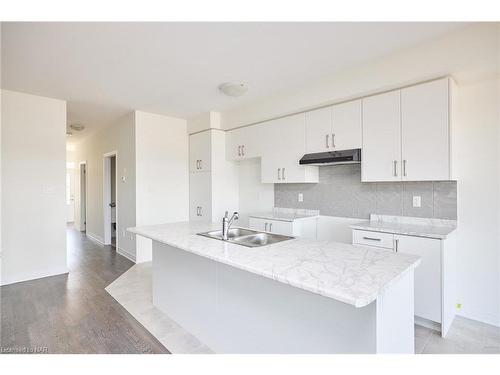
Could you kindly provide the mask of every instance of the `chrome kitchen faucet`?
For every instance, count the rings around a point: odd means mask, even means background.
[[[232,224],[234,220],[238,220],[239,216],[238,212],[234,212],[230,219],[229,217],[228,219],[228,211],[226,211],[224,216],[222,220],[222,239],[224,240],[228,240],[228,234],[230,227]]]

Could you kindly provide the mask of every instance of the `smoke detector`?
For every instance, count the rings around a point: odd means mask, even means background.
[[[84,130],[85,126],[79,123],[72,123],[74,124],[70,124],[69,127],[73,130],[77,131],[81,131]]]
[[[248,91],[248,86],[244,83],[231,83],[227,82],[229,83],[224,83],[219,86],[218,89],[223,93],[228,96],[234,97],[238,97],[242,95]]]

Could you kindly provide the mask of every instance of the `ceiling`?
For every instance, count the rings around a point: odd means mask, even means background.
[[[68,100],[68,123],[79,122],[87,127],[82,133],[71,138],[77,141],[101,127],[107,125],[129,111],[135,109],[185,118],[210,110],[223,111],[281,91],[302,85],[354,64],[358,64],[435,37],[465,25],[464,23],[6,23],[2,24],[2,88]],[[226,97],[217,91],[218,84],[228,81],[245,82],[249,88],[248,93],[239,98]]]

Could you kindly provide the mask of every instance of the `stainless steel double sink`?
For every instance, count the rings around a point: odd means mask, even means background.
[[[294,237],[269,233],[265,232],[260,232],[248,229],[235,227],[228,230],[228,240],[222,240],[222,230],[216,230],[197,234],[206,237],[248,247],[257,247],[269,245],[287,240],[294,239]]]

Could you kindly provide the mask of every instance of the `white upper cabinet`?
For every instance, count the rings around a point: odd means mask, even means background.
[[[449,80],[447,78],[402,89],[401,96],[402,152],[402,179],[406,181],[443,180],[450,180],[450,145],[449,96]]]
[[[320,152],[361,148],[362,144],[362,123],[361,100],[356,100],[308,112],[306,112],[306,153],[316,153]]]
[[[368,182],[373,181],[401,181],[401,122],[400,99],[400,90],[396,90],[363,99],[362,107],[363,119],[362,129],[363,133],[362,162],[362,181]]]
[[[332,113],[332,107],[326,107],[314,111],[306,112],[306,153],[315,153],[328,151],[332,150],[332,126],[333,122]]]
[[[362,121],[361,100],[354,101],[343,103],[332,107],[332,115],[333,121],[331,141],[333,151],[334,150],[343,150],[361,148],[362,146]]]
[[[299,160],[305,153],[305,113],[289,116],[264,123],[265,127],[265,136],[260,140],[263,146],[261,163],[262,179],[262,183],[293,183],[318,182],[318,167],[312,166],[303,166],[299,165]]]
[[[199,172],[210,171],[211,167],[211,131],[209,130],[194,134],[189,136],[189,158],[190,172]]]
[[[226,160],[240,160],[258,157],[261,156],[261,140],[263,129],[261,124],[248,126],[228,131],[226,134]]]
[[[363,99],[362,108],[362,135],[363,139],[362,162],[362,181],[434,181],[451,179],[451,123],[450,119],[452,82],[450,78],[445,78],[377,95]]]

